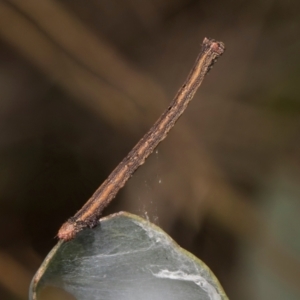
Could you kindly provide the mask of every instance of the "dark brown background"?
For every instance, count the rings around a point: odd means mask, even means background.
[[[104,214],[125,210],[149,218],[161,227],[182,246],[202,259],[216,274],[230,299],[300,299],[300,241],[299,237],[300,189],[300,83],[300,2],[280,0],[261,1],[115,0],[8,0],[0,2],[0,299],[27,299],[29,282],[45,256],[56,243],[55,235],[62,222],[75,213],[164,110],[186,77],[198,53],[204,36],[224,41],[227,50],[210,73],[186,112],[166,139],[120,193]]]

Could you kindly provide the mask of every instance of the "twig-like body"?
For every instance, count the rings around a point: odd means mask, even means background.
[[[205,38],[202,45],[201,51],[188,77],[167,109],[143,137],[129,153],[119,164],[85,204],[75,215],[62,225],[58,233],[58,237],[66,241],[74,238],[76,234],[84,228],[88,227],[92,228],[98,224],[98,220],[103,210],[112,200],[136,170],[140,166],[144,163],[146,158],[152,153],[157,146],[167,135],[170,130],[182,114],[193,97],[204,78],[219,56],[223,54],[225,48],[223,43],[210,39]]]

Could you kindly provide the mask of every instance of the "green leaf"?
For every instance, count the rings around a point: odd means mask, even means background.
[[[66,242],[59,241],[48,255],[33,279],[30,288],[30,299],[38,300],[45,299],[67,299],[90,300],[103,299],[107,300],[118,299],[128,300],[138,299],[149,300],[170,299],[174,300],[178,299],[219,300],[228,299],[216,278],[206,265],[191,254],[181,248],[164,232],[160,228],[141,218],[124,212],[101,219],[101,225],[93,229],[86,229],[79,233],[73,240]]]

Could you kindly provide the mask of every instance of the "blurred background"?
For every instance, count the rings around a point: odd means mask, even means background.
[[[160,0],[139,1],[135,0],[0,0],[0,299],[27,299],[30,280],[47,254],[56,243],[56,233],[62,223],[77,211],[166,108],[185,79],[197,56],[204,36],[225,42],[226,51],[206,78],[188,109],[165,140],[125,186],[103,215],[125,210],[148,218],[162,228],[178,243],[204,261],[216,275],[230,299],[300,299],[300,102],[300,2],[295,0],[234,1]]]

